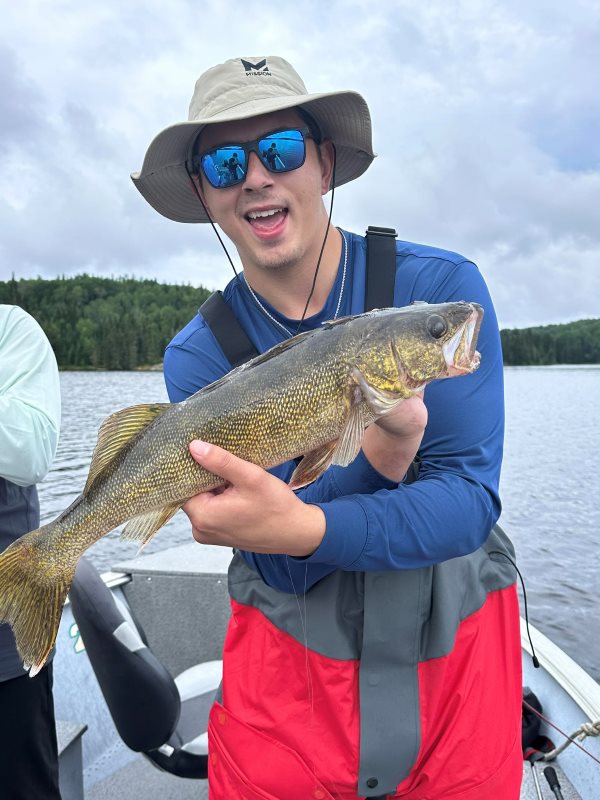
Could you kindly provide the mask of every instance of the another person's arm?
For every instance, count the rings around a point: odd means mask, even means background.
[[[60,426],[60,391],[59,376],[55,357],[47,338],[38,323],[28,314],[18,307],[4,307],[0,316],[0,476],[21,486],[34,484],[43,479],[50,467],[55,454]]]

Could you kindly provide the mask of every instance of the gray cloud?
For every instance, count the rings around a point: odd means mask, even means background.
[[[600,68],[597,44],[600,22],[591,2],[577,0],[566,7],[544,3],[444,2],[316,3],[280,7],[276,15],[253,0],[245,9],[243,27],[227,22],[240,11],[233,0],[199,3],[183,0],[118,3],[113,0],[92,8],[67,0],[50,8],[44,22],[12,4],[0,37],[0,173],[4,190],[0,195],[0,280],[14,274],[51,276],[87,271],[107,275],[126,274],[222,287],[232,272],[209,228],[168,222],[148,207],[130,182],[129,173],[140,167],[147,144],[160,129],[185,117],[194,81],[202,69],[234,55],[281,52],[299,69],[311,91],[351,87],[363,93],[371,107],[378,158],[363,178],[336,193],[334,221],[359,232],[369,224],[393,225],[402,237],[456,250],[476,260],[490,285],[502,325],[525,325],[599,315],[600,201],[600,104],[594,84]]]
[[[13,51],[0,43],[0,133],[0,156],[5,156],[10,149],[16,145],[33,145],[42,134],[45,119],[43,96],[36,86],[22,74],[19,61]]]

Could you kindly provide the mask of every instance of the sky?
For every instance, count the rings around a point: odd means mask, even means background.
[[[400,238],[457,251],[476,262],[488,283],[503,329],[600,317],[600,4],[595,0],[426,0],[264,2],[221,0],[104,0],[99,4],[76,0],[21,0],[4,5],[0,33],[0,279],[69,276],[85,273],[109,277],[127,276],[222,289],[233,274],[210,226],[175,223],[154,212],[133,186],[129,174],[140,169],[148,144],[161,129],[185,119],[195,80],[206,69],[231,57],[281,55],[293,64],[311,92],[352,89],[364,95],[372,114],[376,160],[361,178],[335,191],[333,223],[360,233],[370,224],[397,228]]]

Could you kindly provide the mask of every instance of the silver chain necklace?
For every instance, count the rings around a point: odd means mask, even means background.
[[[242,273],[247,287],[256,304],[261,310],[278,328],[284,332],[287,337],[292,337],[294,334],[274,317],[264,306],[257,296],[248,282],[244,272]],[[347,241],[343,230],[338,228],[343,240],[344,251],[343,270],[339,297],[333,319],[337,318],[340,311],[345,285],[347,271],[348,249]]]

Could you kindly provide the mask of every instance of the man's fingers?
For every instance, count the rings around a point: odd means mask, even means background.
[[[190,453],[199,464],[210,472],[218,476],[231,483],[235,483],[248,476],[248,468],[255,466],[237,457],[228,451],[213,444],[198,440],[193,440],[189,446]]]

